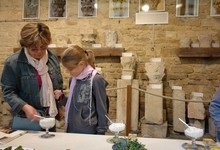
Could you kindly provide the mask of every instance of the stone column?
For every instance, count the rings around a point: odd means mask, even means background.
[[[116,120],[122,120],[125,122],[126,122],[127,102],[127,89],[119,89],[121,90],[117,90],[117,101],[116,116]],[[138,123],[139,105],[139,91],[135,89],[132,89],[132,95],[131,110],[129,111],[133,112],[131,114],[131,130],[133,131],[137,131],[138,129]],[[128,85],[132,85],[132,87],[134,87],[138,88],[139,86],[138,80],[132,80],[118,79],[117,82],[117,87],[127,87]]]
[[[163,99],[162,97],[153,95],[146,93],[145,96],[145,117],[141,127],[142,135],[142,136],[147,137],[166,137],[167,131],[167,123],[164,119],[164,115],[165,115],[163,108]],[[164,75],[164,68],[165,70],[164,63],[160,61],[162,60],[159,58],[152,58],[150,63],[145,63],[146,75],[148,76],[149,80],[149,85],[147,85],[147,92],[158,95],[163,95],[163,88],[162,79]]]
[[[132,53],[126,52],[124,53],[122,53],[122,57],[120,58],[122,67],[122,74],[121,79],[133,79],[134,77],[133,78],[134,74],[134,70],[136,63],[135,57],[131,55],[133,54]]]
[[[136,62],[134,56],[133,58],[132,53],[125,53],[127,54],[122,54],[121,60],[122,68],[122,79],[117,80],[117,86],[118,88],[123,87],[127,87],[128,85],[132,85],[132,87],[138,88],[139,86],[138,80],[133,79],[134,67]],[[124,89],[117,90],[117,105],[116,114],[117,120],[122,120],[126,122],[127,102],[127,89],[128,88]],[[138,129],[138,123],[139,105],[139,91],[135,89],[132,89],[132,93],[131,110],[131,130],[133,131],[137,131]]]
[[[162,124],[164,122],[163,113],[163,98],[159,97],[149,94],[146,93],[145,96],[145,123],[156,124]],[[147,90],[150,94],[151,93],[158,95],[163,95],[163,89],[162,84],[150,84],[147,86]]]
[[[160,61],[162,60],[159,58],[152,58],[150,63],[145,63],[146,75],[147,75],[149,79],[149,83],[150,83],[147,87],[147,91],[154,94],[159,95],[163,95],[163,88],[162,79],[164,75],[164,63]],[[145,119],[146,123],[162,124],[164,120],[163,119],[163,98],[157,96],[151,95],[146,93],[145,98]]]
[[[183,123],[180,123],[179,119],[180,117],[183,121],[187,121],[185,119],[186,117],[185,112],[186,114],[185,103],[184,101],[180,101],[174,100],[172,101],[173,105],[173,130],[179,132],[184,132],[185,126]],[[185,92],[183,91],[181,86],[172,86],[173,92],[173,96],[171,97],[181,99],[185,99]]]
[[[189,123],[192,127],[193,126],[200,128],[204,128],[205,123],[204,118],[205,120],[205,110],[203,102],[202,104],[203,98],[202,100],[203,96],[203,93],[193,92],[192,91],[191,98],[192,96],[191,100],[194,101],[200,101],[198,102],[189,102],[187,107],[188,109],[188,113]]]

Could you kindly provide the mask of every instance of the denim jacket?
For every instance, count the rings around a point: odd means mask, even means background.
[[[68,118],[67,131],[69,133],[74,133],[95,134],[105,134],[105,131],[106,133],[108,127],[107,123],[108,121],[105,115],[107,115],[108,104],[108,98],[106,94],[106,87],[108,84],[104,78],[103,78],[100,74],[96,73],[93,79],[91,79],[91,74],[86,77],[83,79],[77,79],[76,81],[76,85],[73,90],[73,95],[70,104],[70,108],[68,111],[68,115],[67,120]],[[90,91],[91,93],[93,95],[90,95]],[[91,82],[92,80],[92,84],[91,86]]]
[[[40,103],[39,88],[35,73],[34,68],[33,66],[29,64],[26,56],[24,52],[24,48],[22,48],[22,49],[6,59],[1,79],[1,83],[4,101],[6,101],[10,106],[14,115],[23,113],[23,111],[21,111],[22,107],[26,104],[28,104],[39,110],[43,110],[43,109]],[[62,77],[59,63],[58,59],[52,52],[48,50],[48,63],[47,61],[48,68],[48,72],[52,81],[54,90],[58,89],[62,90],[63,88],[63,81]]]
[[[217,130],[219,130],[220,132],[220,89],[218,89],[218,91],[215,95],[213,99],[210,104],[209,109],[210,114],[212,119],[213,119],[214,123],[217,128]]]

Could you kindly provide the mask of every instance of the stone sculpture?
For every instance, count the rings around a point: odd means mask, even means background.
[[[180,48],[187,48],[191,47],[192,41],[191,39],[187,37],[184,37],[180,39]]]
[[[39,3],[38,5],[38,0],[26,0],[24,4],[24,18],[34,18],[38,17],[38,9]]]
[[[66,0],[52,0],[51,7],[51,17],[64,17],[65,8],[66,2]]]
[[[105,34],[105,46],[108,47],[115,47],[115,43],[116,44],[118,39],[117,32],[112,30],[108,30],[110,31],[107,31],[103,34]]]
[[[93,16],[94,15],[95,7],[94,8],[95,4],[95,0],[81,0],[81,9],[83,16]]]
[[[146,75],[147,75],[149,79],[149,83],[160,83],[162,82],[162,78],[163,78],[165,74],[164,71],[165,70],[164,63],[162,62],[148,62],[150,63],[145,63],[145,65]]]
[[[198,36],[199,44],[200,42],[200,47],[205,47],[203,48],[210,47],[211,47],[213,40],[212,41],[212,36],[209,34],[201,34]]]
[[[81,41],[82,43],[82,47],[92,47],[92,44],[95,44],[96,42],[97,31],[94,29],[82,29],[80,32],[82,37]]]
[[[61,35],[57,35],[55,38],[57,48],[58,47],[67,47],[70,40],[68,37]]]
[[[216,1],[213,2],[213,6],[215,13],[216,14],[220,14],[220,2],[216,0]]]
[[[121,58],[120,57],[121,61],[122,69],[122,74],[121,78],[124,79],[133,79],[134,70],[136,63],[136,59],[135,57],[131,55],[132,56],[124,56],[123,54],[126,54],[124,53],[123,53]]]

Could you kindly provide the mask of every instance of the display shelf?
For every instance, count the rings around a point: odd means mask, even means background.
[[[214,57],[212,58],[216,57],[220,57],[220,48],[180,48],[179,51],[178,56],[182,58],[198,57],[203,58]]]
[[[123,52],[125,52],[125,48],[112,48],[105,47],[101,48],[89,48],[95,53],[93,54],[97,57],[121,57]]]
[[[96,58],[97,57],[121,57],[123,52],[125,52],[125,48],[114,48],[103,47],[99,48],[87,48],[93,51]],[[68,47],[56,47],[54,48],[48,48],[52,51],[59,57],[63,54],[61,53]],[[21,49],[19,48],[14,48],[13,52],[14,51],[15,52]]]

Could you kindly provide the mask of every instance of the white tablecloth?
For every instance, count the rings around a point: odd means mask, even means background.
[[[43,132],[29,132],[17,138],[10,142],[3,145],[0,145],[0,149],[4,147],[13,146],[17,147],[21,145],[23,147],[29,148],[33,148],[36,150],[111,150],[112,148],[112,143],[107,142],[107,139],[114,137],[110,135],[95,135],[77,134],[73,134],[56,132],[54,137],[46,139],[44,139],[39,136],[43,134]],[[138,138],[138,141],[145,145],[145,147],[149,150],[183,150],[182,145],[182,144],[186,142],[190,143],[192,141],[188,140],[169,139],[151,138]]]

